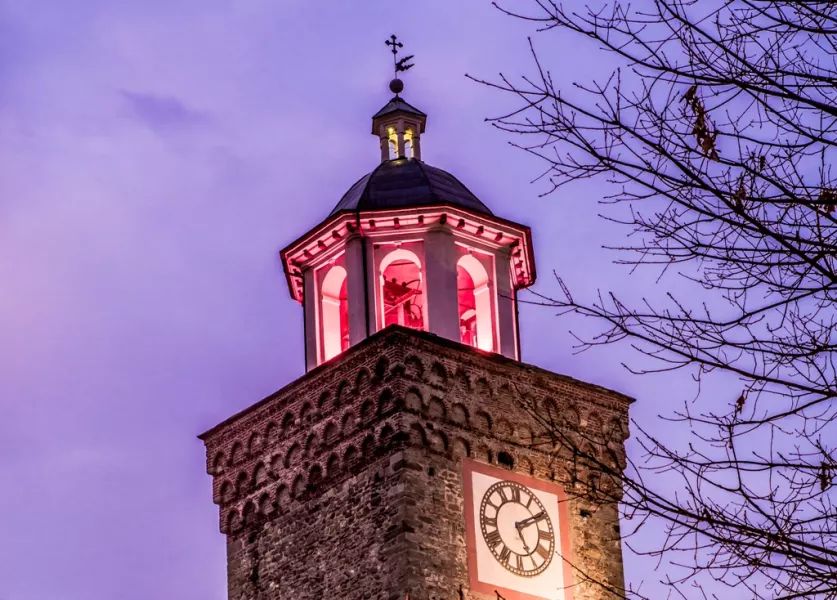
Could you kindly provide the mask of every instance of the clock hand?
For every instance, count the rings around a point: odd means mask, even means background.
[[[546,512],[542,511],[537,514],[533,516],[523,520],[515,523],[515,527],[519,530],[530,525],[538,522],[542,520],[547,517]]]
[[[532,524],[534,524],[546,517],[545,511],[541,511],[541,512],[533,516],[523,520],[515,523],[516,530],[526,552],[529,552],[530,550],[528,546],[522,533],[522,530]]]
[[[521,525],[522,522],[516,522],[515,526],[517,530],[518,536],[522,543],[525,551],[528,553],[530,550],[525,540],[525,538],[522,534]]]

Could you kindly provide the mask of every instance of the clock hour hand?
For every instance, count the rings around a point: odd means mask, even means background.
[[[537,514],[533,516],[523,520],[515,523],[515,526],[518,531],[532,524],[540,521],[547,517],[546,512],[542,511]]]

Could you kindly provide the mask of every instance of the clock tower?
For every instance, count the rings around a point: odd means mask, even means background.
[[[399,96],[404,86],[397,77],[389,86],[394,95],[372,118],[372,133],[379,141],[380,164],[353,184],[323,221],[281,252],[290,294],[303,306],[306,375],[202,434],[221,531],[226,536],[229,600],[497,600],[580,600],[612,598],[624,586],[617,506],[618,471],[623,461],[630,397],[520,362],[516,292],[534,283],[536,273],[530,228],[497,216],[453,175],[422,161],[421,144],[428,116]],[[410,67],[396,56],[396,73]]]

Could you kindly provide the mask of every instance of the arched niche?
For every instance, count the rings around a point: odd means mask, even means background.
[[[342,265],[333,265],[324,274],[320,288],[321,316],[320,323],[323,361],[327,361],[349,348],[349,330],[347,284],[347,271]]]
[[[415,253],[403,248],[395,248],[384,255],[379,264],[380,281],[379,293],[380,297],[379,306],[381,327],[396,324],[416,329],[425,329],[426,313],[424,303],[424,277],[421,261]]]
[[[492,284],[489,273],[480,260],[469,253],[461,256],[457,263],[457,286],[460,332],[460,342],[487,351],[493,351],[495,339],[492,294]]]
[[[410,158],[415,158],[414,145],[414,133],[412,127],[406,127],[404,133],[404,149],[405,157]]]

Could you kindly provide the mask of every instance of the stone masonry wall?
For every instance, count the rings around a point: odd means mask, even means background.
[[[617,462],[623,457],[629,397],[495,355],[488,355],[431,335],[400,328],[388,328],[204,434],[208,470],[213,476],[213,498],[220,507],[220,530],[227,535],[229,595],[230,600],[403,599],[408,592],[411,600],[486,600],[468,590],[461,457],[506,466],[539,478],[563,483],[568,491],[572,550],[578,565],[590,578],[618,587],[623,583],[621,552],[615,504],[588,501],[583,494],[573,493],[579,471],[566,453],[539,434],[544,425],[531,412],[603,440],[587,450],[600,455],[609,451]],[[607,598],[604,589],[577,577],[575,600]]]

